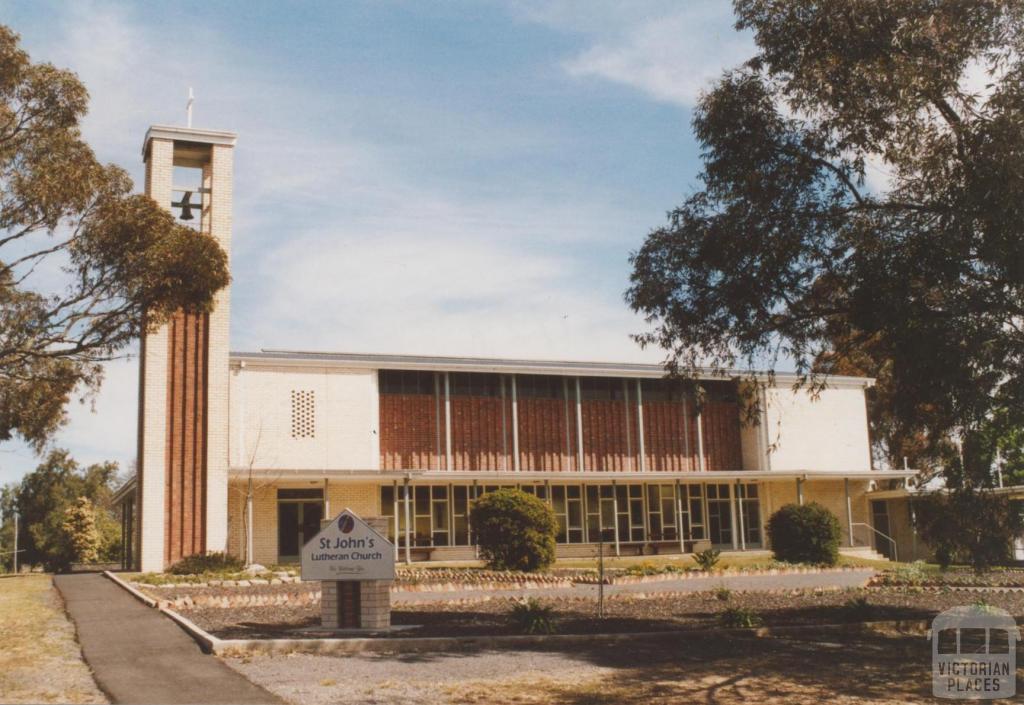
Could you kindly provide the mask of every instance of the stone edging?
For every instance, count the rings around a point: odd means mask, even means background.
[[[193,637],[205,651],[221,656],[236,656],[254,654],[308,653],[317,654],[350,655],[361,653],[379,653],[384,654],[456,651],[475,651],[487,649],[516,649],[533,646],[546,647],[583,644],[631,642],[637,639],[668,639],[691,638],[696,634],[707,634],[707,629],[691,629],[620,633],[446,637],[349,638],[297,639],[221,639],[210,634],[184,617],[170,610],[161,610]],[[929,626],[928,620],[889,620],[885,621],[827,625],[803,625],[772,627],[718,629],[715,633],[760,638],[808,633],[853,634],[890,629],[911,633],[926,633]]]
[[[675,573],[669,572],[643,576],[622,575],[606,577],[605,584],[610,585],[641,584],[652,582],[714,578],[753,577],[804,574],[818,574],[869,571],[877,572],[877,569],[867,566],[843,566],[827,568],[794,566],[795,567],[746,570],[727,569],[718,571],[687,571]],[[575,584],[598,585],[597,575],[592,578],[574,580]]]
[[[151,598],[119,578],[109,570],[106,570],[101,573],[107,578],[124,589],[135,598],[150,607],[157,608],[157,601]]]
[[[623,633],[548,635],[515,635],[451,637],[284,639],[222,639],[207,632],[187,618],[168,608],[160,607],[106,570],[103,574],[138,599],[169,617],[196,641],[206,653],[229,656],[259,653],[265,654],[282,653],[354,654],[359,653],[407,653],[512,648],[597,643],[614,643],[642,638],[678,638],[707,633],[707,628]],[[909,632],[927,632],[929,620],[888,620],[884,621],[826,625],[802,625],[771,627],[718,629],[716,633],[752,636],[758,638],[815,632],[851,634],[890,629]]]
[[[793,566],[795,567],[748,570],[729,569],[713,571],[691,571],[669,572],[647,575],[617,575],[605,577],[605,585],[621,585],[680,580],[735,577],[749,577],[867,571],[877,569],[867,566],[845,566],[826,568]],[[467,582],[456,581],[403,583],[398,581],[392,586],[392,594],[407,592],[440,592],[482,590],[568,588],[577,585],[598,585],[597,575],[579,575],[581,576],[547,579],[541,580],[534,577],[520,580]],[[203,583],[167,583],[159,585],[135,583],[148,589],[162,590],[216,587],[221,588],[246,588],[255,585],[306,584],[301,579],[294,577],[289,580],[280,579],[266,580],[257,578],[240,581],[214,581]]]

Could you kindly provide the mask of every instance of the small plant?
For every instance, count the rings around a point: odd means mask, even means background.
[[[723,602],[727,602],[731,597],[732,593],[730,589],[724,586],[719,586],[711,590],[716,599]]]
[[[514,604],[510,613],[511,621],[520,633],[527,634],[551,634],[555,632],[554,619],[554,608],[549,605],[545,605],[535,598],[527,598]]]
[[[788,562],[831,566],[837,564],[840,539],[840,526],[837,517],[826,508],[819,504],[813,502],[803,505],[789,504],[782,507],[771,516],[766,527],[775,560]]]
[[[707,572],[713,570],[720,560],[720,551],[716,549],[707,549],[691,555],[700,570]]]
[[[723,626],[729,628],[755,628],[763,625],[763,619],[753,610],[741,607],[729,607],[721,615],[720,619]]]
[[[874,616],[876,611],[874,606],[864,597],[860,596],[846,601],[843,605],[843,609],[847,617],[851,621],[855,621],[859,622],[870,621]]]
[[[196,554],[183,558],[169,568],[168,572],[177,575],[186,575],[206,573],[235,572],[240,571],[245,567],[242,560],[224,552],[211,552],[206,554]]]
[[[979,612],[988,613],[993,613],[997,614],[1000,610],[983,598],[980,598],[972,603],[972,607]]]
[[[922,561],[916,561],[913,563],[905,565],[900,565],[893,569],[892,574],[894,580],[900,583],[914,586],[921,585],[926,580],[925,563]]]

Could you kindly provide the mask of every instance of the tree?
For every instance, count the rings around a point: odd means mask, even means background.
[[[917,530],[926,543],[934,550],[936,560],[944,569],[956,561],[967,561],[977,573],[984,572],[994,565],[1005,563],[1012,558],[1010,537],[1018,535],[1023,527],[1020,505],[1004,496],[994,494],[990,489],[981,489],[975,492],[933,493],[914,500]]]
[[[982,438],[997,409],[1014,428],[1024,428],[1024,266],[1021,231],[1024,206],[1024,4],[1009,0],[930,1],[736,0],[737,29],[752,31],[758,51],[747,63],[725,74],[701,99],[692,122],[703,152],[702,184],[634,254],[627,301],[654,326],[639,342],[666,348],[672,368],[684,375],[703,363],[717,369],[793,366],[811,394],[832,374],[867,374],[879,380],[870,405],[874,436],[894,465],[905,455],[918,466],[941,468],[954,492],[973,492],[993,484],[991,445]],[[880,171],[889,175],[887,184],[868,180]]]
[[[100,537],[96,525],[96,516],[89,498],[80,497],[65,508],[62,529],[63,536],[65,543],[69,548],[73,562],[88,563],[95,563],[99,556]]]
[[[114,514],[111,497],[118,480],[116,463],[110,462],[91,465],[84,469],[64,450],[52,450],[33,472],[26,475],[18,486],[8,488],[4,495],[5,503],[4,521],[5,533],[12,523],[9,511],[15,508],[19,515],[19,548],[24,549],[24,553],[19,554],[19,564],[41,565],[52,571],[65,569],[75,559],[63,527],[66,509],[83,496],[94,507],[94,522],[99,535],[98,558],[104,561],[117,560],[120,556],[121,546],[120,525]]]
[[[788,504],[783,506],[770,517],[766,527],[775,560],[793,563],[806,563],[822,565],[835,565],[838,560],[840,539],[841,535],[839,521],[835,515],[822,505],[812,502],[804,505]]]
[[[482,556],[491,568],[501,570],[534,571],[548,566],[555,560],[555,552],[557,524],[553,511],[545,502],[532,495],[515,488],[502,488],[484,495],[473,503],[470,520]]]
[[[215,293],[228,283],[226,255],[212,237],[178,224],[172,215],[146,196],[131,194],[132,181],[122,168],[99,163],[81,135],[79,125],[87,110],[88,92],[74,74],[45,63],[32,63],[15,33],[0,24],[0,442],[19,435],[40,450],[65,419],[65,406],[76,390],[94,391],[101,382],[102,362],[114,358],[147,327],[156,327],[177,309],[208,311]]]

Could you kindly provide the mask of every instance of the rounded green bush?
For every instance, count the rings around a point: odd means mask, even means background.
[[[835,565],[838,560],[838,551],[840,540],[840,525],[836,516],[820,504],[809,503],[804,505],[789,504],[782,507],[770,517],[766,528],[775,559],[780,561],[821,565]]]
[[[542,500],[521,490],[512,488],[502,488],[482,496],[473,503],[470,520],[482,556],[490,568],[500,570],[532,571],[548,567],[555,560],[555,550],[557,523],[552,509]]]

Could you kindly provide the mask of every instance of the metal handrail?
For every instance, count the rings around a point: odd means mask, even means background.
[[[891,537],[872,526],[865,523],[856,522],[851,524],[851,526],[860,526],[866,528],[885,539],[891,544],[893,551],[893,560],[898,562],[898,550],[896,541]]]

